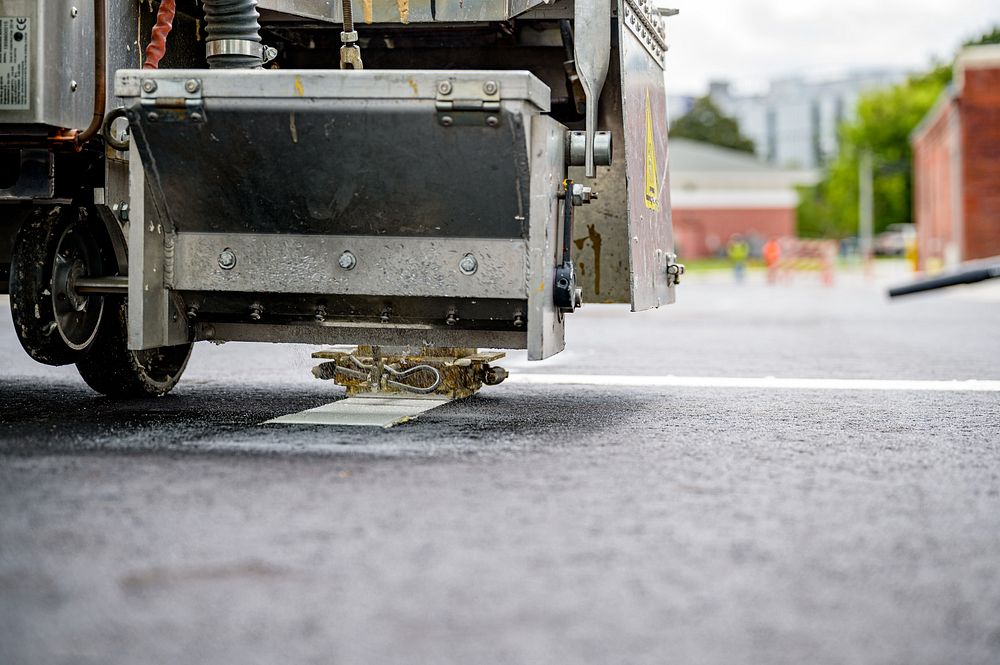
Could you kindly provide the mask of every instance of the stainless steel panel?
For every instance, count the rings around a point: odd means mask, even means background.
[[[343,322],[327,322],[322,324],[310,323],[279,325],[260,323],[204,323],[195,325],[195,336],[197,340],[296,343],[316,345],[325,344],[357,344],[362,340],[367,344],[396,348],[401,354],[408,348],[414,353],[427,346],[446,347],[469,347],[511,349],[525,349],[527,336],[522,332],[468,330],[454,327],[413,324],[409,325],[391,324],[354,324]]]
[[[142,96],[141,82],[145,80],[185,81],[192,78],[200,82],[200,98],[255,99],[302,99],[312,101],[322,99],[351,100],[436,100],[437,84],[442,81],[459,82],[472,81],[481,83],[488,80],[497,82],[502,100],[527,100],[544,113],[550,110],[551,92],[545,84],[528,71],[481,70],[473,71],[449,70],[371,70],[353,71],[331,70],[241,70],[237,72],[222,70],[119,70],[115,77],[115,95],[133,100]]]
[[[94,69],[94,10],[92,2],[68,2],[64,0],[0,0],[0,17],[29,17],[28,33],[30,61],[30,108],[0,110],[0,123],[23,124],[45,124],[60,127],[85,127],[93,116]]]
[[[528,299],[528,360],[543,360],[564,350],[564,315],[554,306],[553,293],[555,268],[561,255],[562,237],[557,193],[566,174],[565,157],[565,142],[566,128],[548,116],[534,116],[531,125],[531,178],[529,248]]]
[[[353,7],[355,25],[371,23],[475,22],[502,21],[512,18],[534,7],[552,2],[552,0],[477,0],[438,2],[431,0],[355,0]],[[262,10],[339,24],[343,21],[341,0],[258,0],[258,7]],[[263,18],[266,22],[272,18],[264,13]]]
[[[135,350],[182,344],[190,340],[186,316],[179,299],[164,287],[173,265],[173,231],[154,208],[136,147],[133,143],[130,149],[130,161],[140,167],[131,169],[129,174],[130,216],[128,246],[129,281],[128,292],[128,347]]]
[[[634,33],[619,23],[624,128],[624,141],[629,219],[629,235],[632,307],[634,311],[641,311],[675,302],[675,289],[666,272],[669,257],[674,252],[668,169],[668,150],[666,97],[663,71]]]
[[[526,244],[520,240],[434,239],[352,236],[314,236],[279,234],[236,234],[178,233],[174,246],[174,267],[171,288],[186,291],[450,297],[523,299],[527,297],[525,272]],[[227,248],[235,254],[236,266],[228,270],[220,267],[219,256]],[[467,254],[475,257],[476,269],[472,274],[464,274],[459,264]],[[352,269],[342,268],[337,261],[346,252],[350,252],[356,263]]]

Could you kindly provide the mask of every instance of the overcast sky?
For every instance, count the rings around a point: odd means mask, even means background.
[[[680,15],[669,19],[668,88],[672,94],[704,94],[711,79],[729,79],[740,90],[750,92],[762,90],[771,78],[792,75],[826,78],[851,69],[890,67],[917,69],[927,66],[934,57],[950,59],[963,40],[981,34],[1000,22],[1000,0],[786,0],[655,0],[661,5],[681,9]]]

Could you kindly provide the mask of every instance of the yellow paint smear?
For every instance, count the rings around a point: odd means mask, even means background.
[[[363,10],[364,22],[367,24],[373,24],[373,5],[372,0],[363,0]]]
[[[405,24],[409,23],[409,0],[397,0],[397,5],[401,22]]]
[[[294,87],[297,94],[301,97],[305,97],[304,88],[300,76],[295,76],[294,83]]]

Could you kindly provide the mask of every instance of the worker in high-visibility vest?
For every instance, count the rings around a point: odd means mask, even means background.
[[[781,255],[781,248],[779,242],[772,237],[762,248],[763,257],[767,267],[769,284],[777,281]]]
[[[731,238],[727,248],[727,255],[731,263],[733,264],[734,276],[737,282],[743,282],[746,269],[746,264],[749,257],[750,249],[749,245],[740,235],[736,235]]]

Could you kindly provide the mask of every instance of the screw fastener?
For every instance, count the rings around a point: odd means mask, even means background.
[[[443,95],[447,95],[451,94],[453,87],[451,82],[447,80],[437,82],[437,90],[439,94]]]
[[[218,260],[219,266],[224,270],[231,270],[237,265],[237,258],[234,252],[229,248],[225,248],[220,254]]]
[[[462,273],[468,276],[474,274],[478,268],[478,260],[471,254],[467,254],[460,260],[459,267]]]
[[[483,83],[483,90],[485,94],[489,95],[493,95],[497,93],[498,89],[498,84],[494,81],[490,80]]]
[[[338,263],[341,268],[345,270],[353,270],[357,264],[357,258],[349,251],[344,251],[338,259]]]
[[[190,79],[185,82],[185,88],[186,92],[191,93],[196,93],[199,89],[199,85],[198,80]]]
[[[157,88],[157,83],[153,80],[147,79],[142,82],[142,90],[147,93],[155,92]]]

